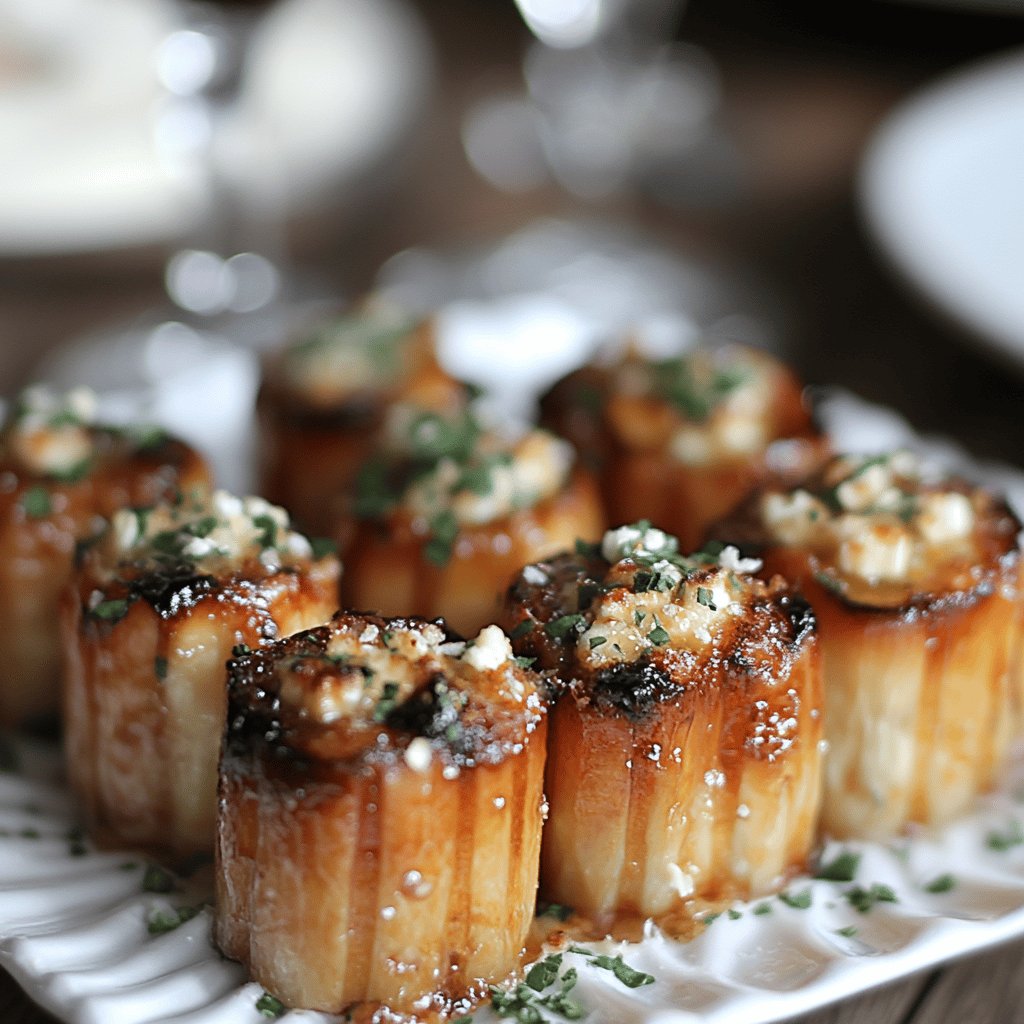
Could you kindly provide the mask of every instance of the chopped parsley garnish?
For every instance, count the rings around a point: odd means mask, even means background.
[[[859,929],[855,926],[851,925],[836,929],[835,934],[848,938],[851,938],[857,935]]]
[[[577,613],[572,613],[560,617],[545,624],[544,629],[548,636],[557,639],[563,639],[573,631],[582,631],[584,620],[583,614]]]
[[[158,655],[154,660],[154,671],[157,678],[162,681],[166,678],[168,667],[168,662],[166,658]]]
[[[197,915],[201,908],[201,906],[184,906],[179,908],[165,909],[156,908],[150,912],[147,918],[147,929],[150,935],[164,934],[174,930]]]
[[[314,559],[318,560],[336,552],[336,545],[334,539],[327,537],[313,537],[309,539]]]
[[[165,894],[174,890],[175,884],[173,877],[164,869],[156,865],[147,865],[142,881],[142,891],[150,893]]]
[[[1019,821],[1013,819],[1004,831],[991,831],[986,838],[986,845],[991,849],[999,852],[1003,852],[1020,845],[1024,844],[1024,829]]]
[[[713,591],[707,587],[697,586],[697,603],[708,608],[712,611],[717,611],[717,606],[713,599]]]
[[[956,877],[949,873],[945,873],[938,876],[929,882],[924,886],[925,891],[936,894],[948,892],[956,886]]]
[[[817,879],[836,882],[851,882],[855,877],[861,858],[860,854],[850,851],[843,850],[830,862],[820,865],[814,877]]]
[[[772,905],[766,902],[763,902],[754,907],[753,914],[757,916],[764,916],[772,913]]]
[[[534,657],[518,656],[513,659],[516,665],[521,668],[528,669],[538,660]]]
[[[808,887],[797,892],[784,891],[778,895],[779,900],[787,905],[796,909],[804,910],[810,908],[813,900],[811,887]]]
[[[261,514],[253,517],[253,524],[259,532],[258,542],[263,549],[276,547],[277,541],[278,524],[272,517],[266,514]]]
[[[588,542],[578,538],[575,541],[575,550],[576,554],[584,558],[597,558],[601,553],[601,544]]]
[[[590,950],[577,946],[571,946],[568,951],[588,957],[594,966],[611,971],[617,979],[628,988],[634,989],[654,983],[656,979],[651,975],[637,970],[625,963],[620,955],[613,957],[602,954],[597,954]]]
[[[126,615],[130,602],[126,599],[110,599],[99,603],[89,611],[94,618],[113,623],[119,622]]]
[[[573,915],[574,911],[572,907],[565,905],[554,903],[542,904],[538,907],[538,916],[543,917],[552,917],[562,921],[566,921]]]
[[[518,639],[534,630],[536,623],[530,619],[524,619],[514,627],[514,628],[508,635],[510,639]]]
[[[391,483],[389,466],[376,458],[363,464],[357,476],[355,484],[355,515],[361,519],[374,519],[382,516],[395,504],[396,496]]]
[[[262,1016],[274,1019],[281,1017],[285,1014],[287,1008],[278,998],[265,991],[256,1002],[255,1008]]]
[[[374,709],[372,717],[374,722],[380,723],[384,722],[390,713],[394,710],[397,705],[397,698],[399,691],[399,685],[395,682],[385,682],[381,697],[378,701]]]
[[[879,883],[873,883],[868,889],[858,885],[849,890],[844,894],[851,906],[861,913],[868,913],[877,903],[895,903],[899,901],[893,889],[887,885]]]
[[[589,648],[592,650],[606,643],[607,643],[607,638],[603,636],[592,636],[589,640]]]
[[[651,380],[654,392],[672,404],[688,419],[695,422],[704,422],[711,414],[717,405],[749,379],[749,371],[740,367],[713,368],[709,374],[695,374],[694,360],[684,356],[652,363],[650,368]]]
[[[47,517],[52,511],[52,504],[50,494],[44,486],[33,486],[24,493],[20,502],[26,515],[32,519],[39,519]]]
[[[743,916],[741,911],[734,908],[730,908],[727,912],[727,914],[730,920],[738,920]]]
[[[246,643],[241,643],[233,646],[231,653],[233,657],[238,658],[252,653],[252,649]]]
[[[655,617],[653,620],[655,625],[653,629],[647,634],[647,639],[653,644],[657,646],[662,646],[668,642],[670,638],[669,633],[663,628]]]
[[[557,979],[563,958],[561,954],[555,954],[549,956],[533,965],[527,973],[525,978],[526,984],[536,992],[540,992],[552,984]]]
[[[646,617],[646,612],[638,610],[634,612],[634,621],[637,626],[641,625]]]
[[[453,547],[459,531],[459,525],[454,513],[446,508],[430,521],[430,538],[424,548],[424,556],[435,566],[444,567],[451,558]]]

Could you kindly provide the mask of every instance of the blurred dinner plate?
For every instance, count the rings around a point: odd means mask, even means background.
[[[861,172],[860,197],[870,229],[895,268],[932,304],[990,348],[1024,368],[1024,51],[1015,51],[954,74],[929,87],[897,109],[882,126],[866,153]]]
[[[158,145],[157,116],[164,99],[157,78],[159,44],[182,23],[180,11],[172,0],[0,0],[0,256],[18,257],[84,253],[177,242],[203,223],[208,195],[203,171]],[[278,0],[254,29],[245,84],[230,131],[229,178],[263,199],[268,192],[267,167],[272,166],[281,190],[273,196],[289,214],[304,213],[361,182],[406,137],[425,99],[431,71],[429,46],[422,26],[404,0]]]

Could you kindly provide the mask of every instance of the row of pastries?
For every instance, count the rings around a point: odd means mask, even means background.
[[[159,431],[98,425],[89,395],[30,389],[11,407],[0,441],[0,599],[16,628],[0,636],[5,662],[0,721],[15,726],[61,707],[69,777],[97,843],[138,848],[171,861],[216,850],[215,942],[285,1004],[334,1011],[363,1001],[414,1014],[458,1014],[521,966],[537,896],[572,910],[577,934],[602,934],[627,918],[654,918],[670,931],[703,906],[771,892],[808,865],[821,836],[880,838],[952,819],[999,779],[1024,703],[1024,603],[1020,596],[1019,521],[998,495],[932,470],[906,451],[857,457],[833,452],[791,371],[764,353],[728,344],[655,360],[628,346],[558,381],[540,401],[540,426],[514,430],[486,419],[469,389],[439,366],[430,325],[376,305],[323,321],[267,362],[258,407],[263,499],[215,491],[201,455]]]

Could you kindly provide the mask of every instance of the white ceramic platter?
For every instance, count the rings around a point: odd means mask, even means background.
[[[1024,51],[1018,50],[947,77],[907,101],[885,121],[866,153],[861,176],[861,201],[870,229],[895,268],[936,308],[1024,370],[1024,73]]]
[[[595,946],[657,979],[632,990],[580,953],[566,953],[561,971],[576,966],[581,977],[575,992],[595,1024],[759,1024],[804,1012],[939,962],[1024,934],[1024,762],[1022,758],[1000,792],[985,799],[975,813],[939,834],[922,833],[891,846],[858,842],[829,847],[821,860],[827,864],[842,850],[860,855],[854,879],[843,883],[798,878],[783,896],[737,905],[705,927],[700,937],[686,944],[665,938],[653,927],[641,943]],[[0,878],[0,961],[38,1002],[64,1021],[86,1024],[252,1024],[268,1019],[256,1007],[264,992],[210,946],[210,907],[165,934],[150,935],[149,921],[209,901],[209,878],[200,876],[168,893],[145,892],[145,862],[129,854],[96,852],[75,832],[75,812],[61,777],[57,752],[20,743],[13,752],[0,748]],[[955,465],[963,457],[949,445],[914,437],[897,416],[836,392],[824,401],[824,420],[841,447],[862,451],[910,443]],[[1020,510],[1024,477],[1003,468],[982,466],[982,474],[1007,489]],[[856,908],[857,888],[867,892],[891,892],[895,902],[878,902],[866,913]],[[335,1018],[294,1010],[281,1019],[324,1022]],[[478,1024],[497,1020],[489,1009],[473,1015]]]

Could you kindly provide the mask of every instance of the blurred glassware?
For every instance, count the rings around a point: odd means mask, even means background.
[[[36,257],[175,244],[193,238],[206,222],[207,201],[203,174],[169,156],[166,143],[151,127],[166,103],[153,68],[155,51],[182,23],[174,0],[0,0],[0,181],[0,256]],[[386,181],[428,98],[434,68],[429,41],[421,21],[405,0],[281,0],[253,25],[246,78],[223,150],[240,185],[258,200],[268,162],[280,169],[279,186],[290,220],[336,225],[367,204]]]
[[[738,187],[738,167],[735,153],[717,118],[721,94],[716,70],[708,55],[697,47],[672,41],[686,0],[515,0],[521,14],[538,41],[529,48],[524,60],[525,92],[485,97],[468,112],[463,123],[463,145],[474,168],[497,187],[509,191],[526,191],[550,177],[583,200],[598,200],[624,191],[641,190],[674,205],[713,206],[730,201]]]

